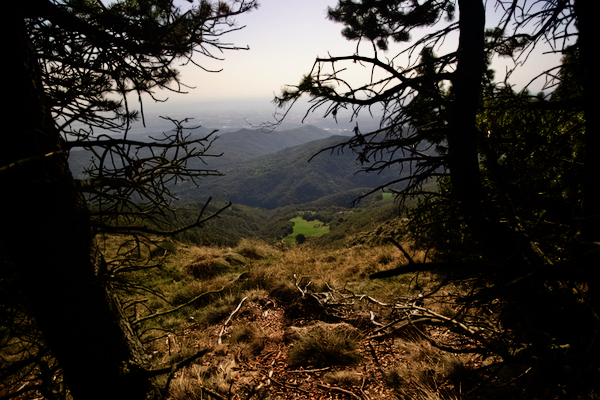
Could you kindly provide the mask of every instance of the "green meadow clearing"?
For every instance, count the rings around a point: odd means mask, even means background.
[[[293,233],[284,238],[283,241],[286,243],[291,243],[295,242],[296,235],[302,234],[306,237],[318,237],[323,235],[329,233],[329,226],[324,225],[324,223],[318,220],[307,221],[301,217],[297,217],[290,220],[294,223]]]

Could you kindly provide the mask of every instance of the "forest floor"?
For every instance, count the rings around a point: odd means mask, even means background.
[[[418,399],[456,399],[461,389],[456,382],[462,373],[477,365],[478,359],[439,350],[421,334],[426,332],[429,338],[448,338],[452,333],[448,328],[415,324],[424,316],[410,307],[420,300],[419,294],[433,287],[439,278],[431,274],[426,274],[389,278],[376,282],[368,279],[368,273],[395,266],[405,261],[401,252],[391,246],[359,246],[333,251],[316,251],[306,246],[280,251],[261,244],[247,242],[235,249],[213,248],[194,248],[180,253],[171,265],[186,276],[173,280],[173,290],[166,284],[161,288],[169,297],[181,296],[182,288],[187,288],[186,297],[199,300],[174,315],[155,318],[144,328],[155,333],[146,337],[153,364],[157,369],[183,361],[201,351],[203,355],[163,379],[163,384],[169,388],[170,399],[350,399],[373,400],[395,398]],[[418,304],[449,315],[453,312],[451,304],[440,302],[448,293],[439,293]],[[224,266],[227,259],[227,265],[239,263],[234,269]],[[200,299],[206,293],[211,293],[211,299]]]
[[[286,308],[269,298],[256,301],[245,301],[228,322],[201,329],[192,322],[184,331],[182,336],[168,338],[155,354],[156,358],[173,359],[167,356],[169,352],[173,355],[180,351],[189,353],[191,349],[210,349],[207,353],[193,364],[182,369],[174,374],[170,387],[173,398],[203,398],[243,399],[260,398],[283,399],[352,399],[373,400],[394,398],[399,384],[404,384],[404,394],[413,393],[415,398],[435,395],[444,398],[456,389],[449,378],[458,366],[465,368],[465,358],[443,353],[421,338],[410,334],[382,339],[360,339],[356,346],[357,360],[347,365],[327,365],[326,358],[316,366],[307,363],[304,367],[289,359],[297,339],[293,333],[314,327],[333,330],[341,328],[354,331],[352,325],[344,323],[325,323],[321,321],[304,319],[290,320],[286,317]],[[258,337],[235,338],[240,331],[249,332],[259,332]],[[368,331],[363,328],[360,332],[361,337],[365,337]],[[306,358],[318,360],[313,354],[307,354]],[[327,341],[328,337],[316,337],[315,340]]]

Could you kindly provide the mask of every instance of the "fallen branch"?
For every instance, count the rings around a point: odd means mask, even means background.
[[[362,398],[351,391],[344,389],[339,387],[321,384],[317,384],[317,386],[328,390],[332,390],[347,394],[359,400],[363,400]]]
[[[298,370],[286,371],[289,373],[308,373],[325,371],[331,369],[331,367],[324,367],[324,368],[305,370]]]
[[[222,343],[222,336],[224,333],[226,328],[235,314],[239,311],[243,303],[249,297],[244,297],[240,302],[234,311],[230,314],[228,318],[225,322],[219,334],[218,340],[218,344],[221,345]]]
[[[178,311],[178,310],[187,306],[193,303],[202,297],[206,295],[218,293],[224,290],[225,286],[220,289],[215,291],[211,291],[203,293],[189,301],[179,306],[169,310],[163,312],[159,312],[145,317],[140,318],[134,321],[133,324],[138,324],[146,320],[154,318],[160,316],[169,314]]]

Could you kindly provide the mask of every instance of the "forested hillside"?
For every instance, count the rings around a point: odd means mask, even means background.
[[[205,160],[210,167],[216,167],[224,172],[230,170],[233,165],[260,156],[266,155],[272,153],[291,147],[326,138],[332,135],[326,131],[309,125],[298,128],[287,130],[279,130],[271,131],[255,128],[223,133],[216,132],[216,139],[211,147],[211,152],[215,154],[222,154],[222,156]]]
[[[345,141],[345,137],[335,136],[289,148],[244,162],[225,167],[221,170],[226,176],[205,178],[198,188],[183,184],[179,185],[176,190],[182,199],[193,199],[201,193],[208,193],[221,200],[227,200],[251,206],[272,209],[289,205],[297,205],[312,202],[329,196],[333,204],[347,207],[351,206],[353,200],[375,188],[401,176],[392,169],[388,169],[379,174],[356,173],[361,167],[361,163],[349,149],[326,152],[316,155],[323,148],[336,146]]]
[[[186,132],[189,136],[188,140],[197,140],[207,137],[212,141],[206,152],[211,155],[203,160],[209,168],[222,170],[255,157],[261,156],[284,149],[331,136],[327,131],[308,125],[293,129],[270,131],[258,128],[250,129],[243,129],[236,131],[223,133],[205,126],[199,126],[192,121],[185,125],[193,129]],[[95,156],[92,152],[84,150],[71,151],[69,162],[73,173],[77,176],[82,176],[85,169],[90,167],[90,161]],[[163,132],[156,132],[136,135],[136,140],[150,142],[152,137],[160,137]],[[193,159],[189,161],[189,168],[200,168],[200,161]],[[173,125],[164,129],[165,133],[173,129]],[[141,157],[147,156],[147,152],[142,151]]]

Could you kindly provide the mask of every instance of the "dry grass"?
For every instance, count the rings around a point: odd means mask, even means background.
[[[347,324],[339,324],[331,325],[317,324],[297,331],[293,345],[288,354],[288,361],[291,365],[298,366],[312,366],[317,367],[337,365],[351,365],[360,361],[361,357],[358,351],[358,346],[362,338],[362,334],[358,330]]]
[[[388,385],[394,388],[397,398],[409,400],[428,400],[455,399],[459,398],[460,386],[455,384],[466,368],[463,362],[456,356],[442,351],[431,346],[429,342],[420,340],[414,341],[404,341],[397,339],[397,349],[404,355],[404,361],[396,365],[386,372],[385,380]]]
[[[241,359],[246,360],[259,354],[264,349],[267,336],[254,325],[235,326],[230,333],[229,343],[234,345],[233,351],[236,351],[238,355]]]
[[[158,367],[180,358],[190,349],[212,348],[212,352],[198,363],[186,368],[171,381],[171,398],[178,400],[210,398],[207,389],[226,397],[233,384],[238,393],[250,393],[250,388],[266,381],[264,375],[253,376],[250,369],[239,364],[250,364],[268,355],[274,357],[281,353],[289,367],[312,367],[362,365],[365,356],[360,345],[364,334],[347,324],[330,325],[318,323],[298,331],[291,344],[284,342],[283,330],[266,332],[258,321],[264,320],[264,316],[244,314],[249,303],[257,305],[270,303],[264,310],[296,303],[300,292],[295,285],[301,278],[313,293],[335,291],[338,297],[367,294],[383,302],[393,303],[416,297],[417,293],[436,287],[437,277],[431,274],[411,274],[372,281],[367,277],[372,273],[406,264],[407,260],[399,249],[391,245],[375,246],[360,245],[349,248],[330,250],[299,246],[278,250],[258,240],[244,240],[234,248],[180,246],[178,251],[165,255],[160,267],[133,277],[160,290],[164,299],[150,295],[140,315],[164,312],[208,292],[216,292],[202,297],[180,310],[140,324],[137,328],[153,354],[153,363]],[[398,398],[433,399],[451,399],[453,387],[451,378],[460,365],[452,358],[448,358],[421,343],[398,342],[396,346],[405,361],[386,369],[385,382]],[[344,387],[360,386],[373,377],[358,372],[358,366],[356,370],[331,370],[322,376],[322,381],[330,385]],[[222,347],[217,345],[217,334],[243,297],[248,298],[236,321],[224,330]],[[365,310],[373,304],[356,300],[355,312]],[[424,255],[405,246],[415,260],[421,260]],[[443,314],[450,315],[453,311],[451,305],[443,305]],[[111,242],[114,254],[119,247]],[[286,323],[293,320],[286,314]]]
[[[338,386],[359,386],[365,377],[362,373],[357,370],[351,369],[353,370],[342,370],[325,373],[323,377],[323,381],[331,385]]]

